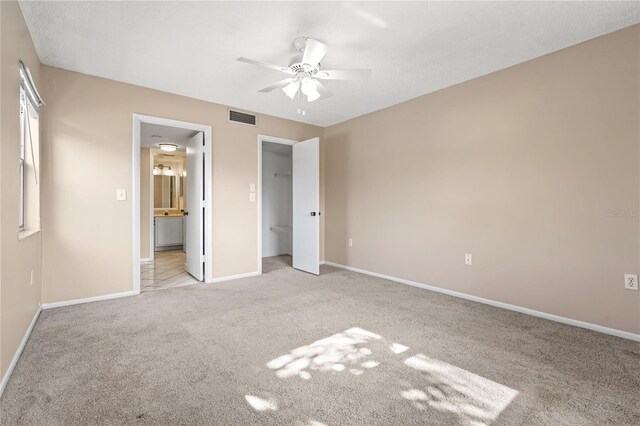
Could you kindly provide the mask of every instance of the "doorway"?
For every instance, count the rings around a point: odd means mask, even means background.
[[[263,271],[267,272],[292,265],[293,236],[292,229],[293,220],[292,167],[292,145],[264,141],[262,145],[261,195],[260,199],[262,210],[262,259]]]
[[[212,280],[212,238],[211,137],[211,127],[155,117],[134,114],[133,145],[134,150],[133,233],[133,293],[163,289]]]
[[[293,268],[317,275],[319,274],[319,228],[320,224],[319,197],[319,138],[302,141],[298,141],[259,135],[258,140],[258,200],[259,205],[258,224],[259,246],[258,269],[261,273],[283,268]]]

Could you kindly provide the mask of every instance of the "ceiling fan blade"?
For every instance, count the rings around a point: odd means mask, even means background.
[[[290,83],[296,80],[294,79],[296,78],[289,78],[282,80],[264,88],[258,91],[265,93],[270,92],[279,88],[282,88],[286,86]]]
[[[327,51],[327,46],[313,39],[307,39],[302,61],[303,64],[308,64],[314,67],[318,65],[326,53]]]
[[[371,69],[349,69],[347,70],[322,70],[317,73],[314,77],[321,79],[328,80],[355,80],[369,78],[371,75]]]
[[[323,85],[320,81],[316,80],[315,79],[316,84],[316,88],[319,94],[321,99],[324,98],[329,97],[333,95],[333,92],[332,92]]]
[[[240,57],[236,59],[237,61],[246,63],[259,66],[262,67],[272,69],[283,72],[289,74],[293,74],[289,68],[276,65],[264,62],[262,62],[242,57]]]

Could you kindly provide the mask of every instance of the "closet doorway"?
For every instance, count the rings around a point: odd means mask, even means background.
[[[259,244],[258,269],[261,273],[285,267],[291,267],[314,274],[319,275],[319,228],[320,224],[319,197],[319,138],[302,141],[297,141],[259,135],[258,140],[258,200],[259,207],[258,222]]]

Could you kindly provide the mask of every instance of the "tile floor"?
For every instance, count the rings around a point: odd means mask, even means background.
[[[193,284],[198,282],[195,278],[186,272],[186,254],[181,250],[174,250],[170,251],[163,251],[154,253],[154,262],[145,262],[141,263],[141,292],[153,291]]]

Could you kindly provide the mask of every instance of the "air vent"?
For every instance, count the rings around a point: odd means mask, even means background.
[[[229,110],[229,121],[250,125],[255,126],[256,124],[256,116],[249,114],[236,111],[232,110]]]

